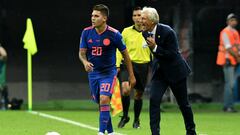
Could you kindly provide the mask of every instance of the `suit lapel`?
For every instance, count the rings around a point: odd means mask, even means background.
[[[161,37],[161,25],[159,24],[157,24],[157,27],[155,37],[155,41],[158,42],[159,42],[159,41]]]

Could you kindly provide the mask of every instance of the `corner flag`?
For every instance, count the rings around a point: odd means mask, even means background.
[[[110,103],[113,110],[112,113],[113,116],[115,116],[121,112],[122,112],[123,108],[122,107],[122,102],[121,97],[120,86],[118,78],[116,81],[116,85],[114,87],[114,91],[112,95],[111,101]]]
[[[35,55],[33,54],[37,53],[37,47],[36,43],[33,29],[32,22],[30,18],[28,18],[27,21],[26,31],[23,39],[24,45],[24,49],[26,49],[32,54],[30,55]]]
[[[34,34],[32,23],[30,18],[27,19],[26,31],[23,38],[24,45],[24,49],[27,49],[27,52],[28,56],[27,54],[28,68],[28,110],[31,111],[32,111],[32,55],[36,54],[37,52],[37,47]]]

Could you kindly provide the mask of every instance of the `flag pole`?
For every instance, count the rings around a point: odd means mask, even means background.
[[[28,88],[28,110],[31,111],[32,111],[32,55],[36,54],[38,50],[37,51],[37,47],[36,43],[33,29],[32,22],[30,18],[27,19],[26,31],[23,38],[24,45],[24,49],[27,49],[27,60],[28,70],[27,68],[28,76],[28,86],[27,84]]]
[[[27,58],[28,62],[27,60],[28,66],[28,111],[32,111],[32,56],[30,52],[29,51],[28,49],[27,54]]]

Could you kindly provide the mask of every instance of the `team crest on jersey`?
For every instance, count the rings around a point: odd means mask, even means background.
[[[106,46],[110,45],[110,39],[106,38],[103,40],[103,44]]]

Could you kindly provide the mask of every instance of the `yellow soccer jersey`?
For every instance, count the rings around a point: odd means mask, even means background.
[[[151,52],[149,48],[145,45],[147,44],[143,36],[142,37],[142,32],[138,32],[134,27],[135,26],[132,26],[125,28],[122,33],[123,40],[126,45],[131,61],[135,63],[142,64],[150,62],[151,58]],[[117,50],[117,53],[116,58],[117,56],[116,62],[116,66],[119,67],[121,63],[122,57],[121,53]]]

